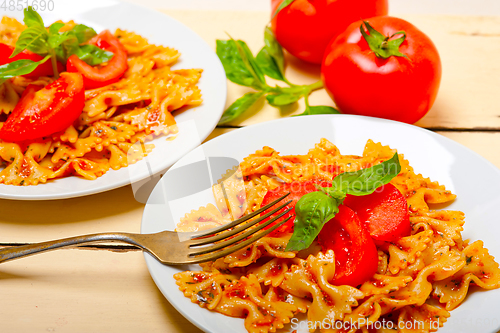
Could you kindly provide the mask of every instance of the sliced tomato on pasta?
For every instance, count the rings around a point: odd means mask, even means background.
[[[324,181],[317,179],[319,180],[297,181],[286,183],[278,187],[267,192],[262,202],[261,206],[264,206],[274,201],[284,195],[290,193],[288,197],[284,200],[288,201],[292,199],[292,202],[284,208],[284,210],[295,207],[295,205],[302,196],[310,192],[319,191],[314,184],[317,184],[323,187],[331,187],[331,182]],[[295,214],[295,210],[293,209],[292,210],[279,219],[276,223],[290,216],[292,217],[283,225],[272,233],[271,232],[271,237],[283,233],[292,233],[294,224]],[[264,211],[263,215],[271,210]]]
[[[406,199],[394,185],[389,183],[378,188],[374,193],[364,196],[357,196],[347,195],[343,203],[355,211],[372,237],[378,241],[394,242],[403,237],[410,235],[411,229],[408,207]]]
[[[29,85],[24,91],[18,103],[3,125],[0,130],[0,139],[10,142],[15,142],[36,139],[64,130],[70,126],[80,115],[83,109],[84,103],[84,93],[83,80],[81,75],[77,73],[61,73],[61,75],[59,79],[42,88],[41,86]]]
[[[334,279],[330,282],[337,285],[350,285],[356,287],[372,277],[376,273],[378,265],[378,254],[377,249],[373,240],[368,232],[364,227],[356,213],[351,209],[345,205],[341,205],[337,214],[329,221],[324,225],[318,236],[318,241],[324,251],[331,249],[335,252],[336,267]]]
[[[75,55],[69,56],[67,63],[67,71],[72,72],[78,72],[82,74],[86,90],[87,89],[94,89],[114,83],[120,79],[128,68],[127,59],[128,54],[125,48],[120,42],[109,30],[105,30],[88,41],[89,44],[95,45],[100,48],[111,52],[114,54],[110,61],[104,66],[98,65],[93,67],[89,65]]]

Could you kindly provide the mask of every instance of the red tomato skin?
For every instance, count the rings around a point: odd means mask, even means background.
[[[272,28],[278,41],[285,49],[293,55],[305,61],[316,64],[321,64],[324,52],[329,42],[345,30],[351,23],[360,19],[388,14],[388,0],[296,0],[282,10],[271,20]],[[272,0],[272,16],[276,10],[283,0]]]
[[[326,223],[318,236],[318,241],[324,251],[331,249],[335,252],[336,268],[334,279],[330,282],[336,285],[349,285],[355,287],[360,285],[372,277],[377,272],[378,264],[378,254],[376,246],[374,242],[354,211],[345,205],[341,205],[338,212],[335,217]]]
[[[66,129],[79,117],[83,109],[84,103],[84,89],[82,76],[78,73],[61,73],[61,78],[42,88],[31,85],[27,87],[20,100],[0,130],[0,139],[10,142],[16,142],[41,138]]]
[[[409,212],[407,202],[405,198],[394,185],[389,183],[378,188],[374,193],[364,196],[357,196],[347,195],[343,204],[354,210],[364,225],[365,229],[369,232],[372,238],[378,241],[393,242],[403,237],[411,235],[411,225],[409,219]]]
[[[75,55],[69,56],[66,66],[68,72],[79,72],[83,77],[85,89],[94,89],[108,85],[118,81],[123,75],[128,68],[127,57],[127,52],[125,48],[120,42],[109,30],[105,30],[88,41],[88,44],[92,44],[97,46],[100,48],[114,53],[114,55],[107,65],[99,68],[91,66],[81,60]]]
[[[19,60],[26,59],[31,60],[37,62],[43,59],[43,57],[27,50],[23,51],[14,57],[9,59],[15,48],[6,44],[0,43],[0,65],[7,64]],[[52,65],[50,59],[44,63],[40,65],[32,72],[22,76],[29,78],[37,78],[41,76],[54,76]],[[61,62],[57,61],[57,68],[59,73],[64,72],[64,66]]]
[[[267,192],[262,202],[261,206],[264,206],[270,203],[284,195],[290,193],[288,197],[284,199],[283,203],[292,200],[292,202],[285,207],[283,211],[289,208],[294,208],[299,199],[304,195],[311,192],[318,191],[315,184],[325,187],[330,187],[332,183],[320,180],[310,180],[308,181],[296,181],[289,183],[285,183],[278,187]],[[277,223],[288,217],[291,217],[286,223],[271,233],[270,236],[276,236],[282,233],[293,233],[295,215],[295,209],[292,210],[272,224]],[[270,209],[264,211],[261,216],[278,207],[274,206]]]
[[[321,70],[321,75],[325,88],[339,109],[344,113],[384,118],[412,124],[422,118],[432,106],[436,98],[441,80],[442,69],[439,53],[430,38],[407,21],[393,17],[386,16],[372,18],[367,20],[376,30],[386,36],[390,36],[399,31],[405,31],[407,35],[406,39],[398,49],[409,58],[392,56],[387,59],[378,58],[370,49],[360,31],[361,21],[354,22],[347,29],[328,45],[324,55]]]

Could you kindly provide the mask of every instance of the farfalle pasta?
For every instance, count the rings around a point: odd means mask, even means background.
[[[331,250],[322,251],[317,243],[299,252],[284,251],[292,234],[284,233],[264,237],[245,248],[212,262],[202,263],[200,271],[186,271],[173,275],[181,291],[196,304],[229,316],[244,318],[244,325],[248,332],[255,333],[273,332],[290,322],[300,313],[306,313],[309,331],[332,332],[434,332],[444,325],[452,310],[464,300],[471,284],[486,289],[500,288],[500,268],[481,241],[470,242],[461,238],[465,214],[459,211],[430,209],[429,204],[450,202],[456,197],[443,186],[415,172],[403,155],[399,155],[401,171],[391,182],[406,197],[410,214],[411,234],[394,242],[378,244],[378,270],[370,279],[357,287],[331,284],[336,270],[335,253]],[[369,140],[366,145],[362,156],[342,155],[334,145],[325,138],[305,155],[282,156],[270,147],[265,147],[244,159],[237,168],[228,171],[213,189],[217,207],[211,204],[186,214],[178,225],[178,231],[195,231],[227,223],[231,220],[259,208],[266,193],[283,183],[321,178],[328,181],[343,171],[353,171],[379,164],[393,156],[395,150]]]
[[[143,37],[133,32],[117,29],[114,34],[128,52],[128,69],[119,81],[102,87],[85,91],[85,105],[79,118],[65,130],[40,139],[14,143],[0,140],[0,165],[4,166],[0,173],[0,183],[10,185],[36,185],[53,179],[71,176],[76,176],[91,180],[101,176],[110,170],[117,170],[139,161],[152,151],[155,145],[146,143],[161,136],[174,138],[178,131],[172,112],[185,106],[196,106],[202,103],[201,92],[197,86],[202,73],[202,69],[186,69],[172,70],[171,66],[179,59],[180,53],[172,48],[151,44]],[[17,76],[0,85],[0,128],[18,103],[21,95],[29,84],[45,86],[55,80],[50,77],[41,77],[34,79]],[[19,35],[26,27],[15,19],[3,17],[0,26],[0,42],[14,46]],[[62,29],[70,29],[76,24],[70,21]]]

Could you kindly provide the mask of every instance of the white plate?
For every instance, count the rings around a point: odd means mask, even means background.
[[[135,165],[115,171],[111,170],[101,177],[93,181],[72,177],[49,181],[48,183],[35,186],[14,186],[0,184],[0,198],[10,199],[33,200],[61,199],[82,196],[106,191],[151,177],[175,163],[178,159],[197,146],[213,131],[223,111],[226,100],[226,80],[223,68],[216,54],[203,39],[181,23],[159,12],[127,3],[110,0],[87,0],[78,2],[68,1],[53,1],[53,11],[39,11],[46,25],[58,20],[73,20],[78,23],[82,23],[94,28],[98,32],[108,28],[113,31],[117,28],[133,31],[147,38],[152,43],[173,47],[181,52],[180,60],[173,67],[174,69],[189,68],[203,68],[203,73],[198,85],[203,95],[203,104],[198,107],[188,109],[175,115],[179,128],[179,135],[175,140],[167,141],[163,138],[154,140],[155,148],[148,158]],[[7,12],[2,15],[14,17],[22,21],[23,15],[22,11]]]
[[[500,205],[500,170],[474,152],[442,136],[414,126],[388,120],[348,115],[326,115],[288,118],[267,122],[233,131],[209,141],[191,152],[176,163],[166,174],[153,191],[144,212],[141,229],[142,234],[173,229],[180,216],[213,200],[207,184],[200,186],[201,178],[197,175],[190,176],[185,171],[199,162],[197,171],[207,157],[227,157],[240,161],[246,156],[267,145],[284,154],[305,154],[322,138],[326,138],[339,147],[341,153],[361,155],[366,141],[370,139],[395,148],[409,160],[416,172],[439,182],[459,196],[448,208],[465,212],[466,218],[463,234],[464,239],[483,240],[492,255],[500,259],[498,212]],[[161,265],[149,255],[144,255],[152,277],[163,294],[179,312],[204,331],[218,333],[227,332],[246,333],[242,319],[232,318],[204,309],[193,303],[180,292],[172,274],[188,269],[200,270],[198,265],[179,267]],[[439,333],[496,332],[500,325],[498,310],[500,306],[500,289],[490,291],[471,293],[461,306],[451,312],[451,316]],[[219,169],[215,173],[227,167],[211,163],[212,169]],[[199,194],[186,196],[194,187]],[[166,197],[178,199],[164,203]]]

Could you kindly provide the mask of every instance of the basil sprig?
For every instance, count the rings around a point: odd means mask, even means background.
[[[18,60],[11,63],[0,66],[0,84],[12,77],[31,73],[39,65],[50,59],[52,63],[55,78],[58,78],[57,64],[56,59],[65,63],[70,56],[75,54],[88,64],[94,66],[109,61],[113,57],[113,53],[101,49],[94,45],[85,44],[81,45],[97,34],[95,30],[82,24],[76,25],[70,30],[63,32],[59,32],[65,23],[55,22],[46,30],[43,20],[39,14],[29,6],[24,11],[24,22],[27,27],[20,35],[16,43],[15,48],[10,58],[14,57],[25,50],[28,50],[45,58],[37,62],[27,59]]]
[[[264,45],[255,58],[244,41],[231,39],[227,40],[217,40],[216,52],[224,68],[227,77],[231,82],[257,90],[257,92],[248,93],[237,100],[224,112],[218,124],[221,125],[231,122],[248,110],[256,107],[258,103],[264,96],[269,104],[276,107],[280,107],[292,104],[304,97],[306,104],[306,111],[299,115],[334,113],[339,113],[334,108],[325,106],[309,106],[308,97],[311,92],[323,87],[321,81],[308,85],[296,85],[289,82],[285,76],[285,61],[282,47],[277,41],[271,29],[266,27],[264,33]],[[287,86],[278,86],[272,87],[267,84],[265,76],[284,82]]]
[[[342,204],[347,194],[358,196],[368,195],[374,192],[377,188],[390,182],[401,170],[398,154],[396,152],[392,158],[372,167],[352,172],[346,172],[339,175],[333,179],[331,187],[326,187],[316,186],[320,191],[312,192],[304,195],[297,203],[295,207],[296,217],[294,223],[294,232],[287,245],[286,251],[299,251],[308,248],[312,243],[326,223],[336,215],[339,211],[338,207]]]

